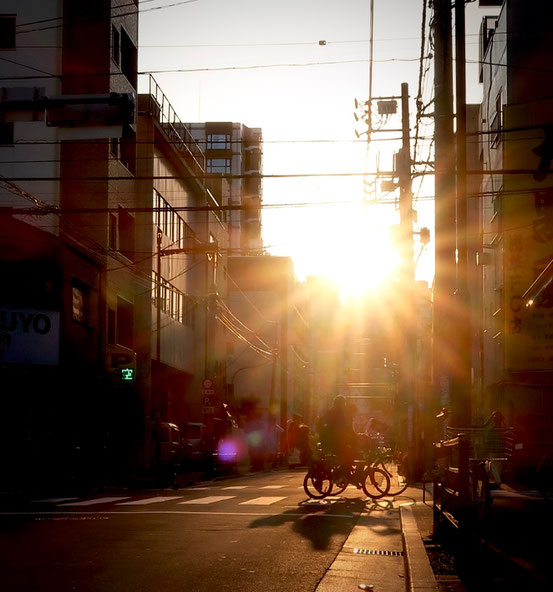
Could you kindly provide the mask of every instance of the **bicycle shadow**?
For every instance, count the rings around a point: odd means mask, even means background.
[[[341,498],[337,501],[325,500],[320,500],[317,505],[314,501],[309,504],[304,502],[300,503],[297,508],[289,509],[277,515],[265,516],[251,522],[248,528],[278,527],[290,522],[292,531],[309,540],[314,550],[325,550],[329,548],[332,538],[336,536],[348,536],[365,506],[364,500],[357,498]]]

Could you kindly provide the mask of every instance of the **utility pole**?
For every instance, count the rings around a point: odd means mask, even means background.
[[[433,381],[436,409],[443,407],[450,407],[451,393],[451,377],[454,369],[450,362],[455,346],[452,334],[454,330],[452,302],[456,286],[455,193],[455,171],[453,117],[452,43],[451,0],[435,0],[434,38],[435,42],[434,61],[435,121],[435,268],[433,314]],[[432,418],[427,416],[427,421],[431,422]]]
[[[456,426],[466,426],[471,424],[471,364],[472,357],[470,299],[468,288],[467,211],[467,191],[466,118],[465,23],[465,2],[456,1],[455,6],[455,44],[456,102],[456,218],[457,266],[456,287],[454,301],[456,328],[455,333],[458,339],[456,369],[453,377],[451,407],[451,425]]]
[[[416,321],[417,317],[414,299],[414,267],[412,185],[410,142],[409,101],[408,83],[402,83],[401,88],[402,142],[402,147],[397,156],[397,169],[400,193],[399,199],[400,229],[399,241],[401,250],[400,284],[402,296],[401,319],[402,340],[401,365],[399,397],[401,424],[406,424],[406,435],[408,456],[410,460],[409,475],[414,476],[417,464],[416,435],[419,428],[416,421],[415,404],[415,385],[414,358],[416,347]]]
[[[283,280],[281,300],[280,346],[280,425],[285,431],[288,419],[287,415],[288,407],[288,313],[289,300],[288,283],[288,267],[285,265],[283,276]],[[281,439],[281,452],[286,455],[286,440],[284,436]]]

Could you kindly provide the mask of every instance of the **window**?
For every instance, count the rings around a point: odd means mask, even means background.
[[[109,212],[108,234],[109,232],[108,239],[108,245],[110,249],[117,250],[117,217],[113,214]]]
[[[15,41],[17,36],[15,34],[16,30],[16,19],[15,15],[0,15],[0,49],[15,49],[16,45]]]
[[[137,49],[129,36],[123,28],[121,30],[121,70],[133,87],[136,88],[137,84]]]
[[[130,260],[134,260],[135,221],[134,217],[126,211],[123,207],[119,206],[118,217],[119,250],[119,251]]]
[[[207,149],[221,150],[222,149],[231,149],[231,138],[230,134],[223,134],[213,133],[207,135]]]
[[[112,309],[108,309],[107,326],[107,343],[110,345],[116,345],[116,311]]]
[[[493,117],[490,125],[491,137],[491,148],[497,148],[501,140],[502,124],[502,106],[501,91],[496,98],[495,107],[495,113]]]
[[[0,122],[0,145],[8,146],[13,145],[14,141],[14,126],[13,122]]]
[[[86,324],[88,316],[88,292],[81,287],[73,286],[72,289],[72,317],[74,321],[84,324]]]
[[[194,232],[186,223],[180,215],[163,197],[155,188],[153,192],[154,222],[154,226],[160,229],[170,240],[175,248],[190,247],[194,245]]]
[[[230,159],[225,158],[223,159],[207,159],[206,168],[206,172],[213,173],[230,174],[231,170],[231,163]]]
[[[160,284],[160,310],[176,321],[187,326],[193,327],[195,322],[195,301],[190,297],[179,290],[170,282],[161,277]],[[157,308],[157,286],[159,277],[155,271],[152,271],[152,305]]]
[[[112,24],[112,59],[119,67],[120,63],[120,51],[121,53],[120,44],[120,34],[118,29]]]
[[[131,349],[133,348],[133,305],[129,302],[119,297],[117,298],[116,333],[116,339],[118,344]]]
[[[120,155],[119,157],[122,164],[134,175],[136,171],[136,135],[133,133],[132,135],[125,137],[120,138]]]

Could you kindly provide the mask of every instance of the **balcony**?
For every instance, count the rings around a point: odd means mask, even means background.
[[[191,170],[194,176],[199,177],[198,182],[201,182],[203,177],[205,177],[205,156],[199,144],[194,138],[184,123],[181,122],[170,103],[153,77],[154,76],[148,75],[148,92],[147,96],[148,100],[147,110],[156,120],[166,136],[176,150],[182,157]]]

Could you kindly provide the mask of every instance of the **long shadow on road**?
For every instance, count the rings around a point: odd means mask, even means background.
[[[291,523],[293,531],[310,541],[314,550],[327,550],[333,537],[337,535],[347,536],[351,531],[359,515],[365,508],[365,501],[359,498],[353,499],[343,498],[336,502],[326,505],[299,505],[298,508],[289,509],[277,515],[265,516],[252,521],[249,528],[274,527],[280,526],[286,523]]]

